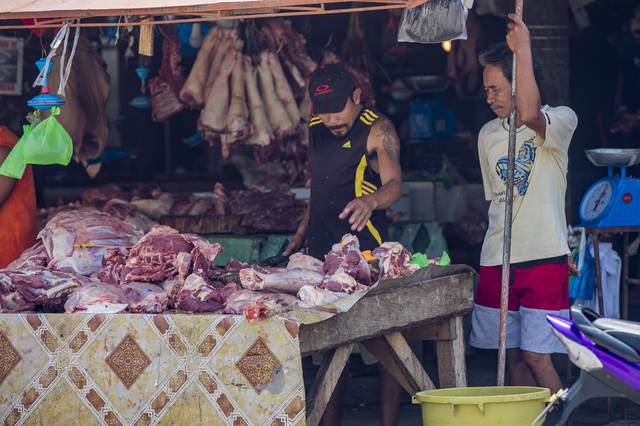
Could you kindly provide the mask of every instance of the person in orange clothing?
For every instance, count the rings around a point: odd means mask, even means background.
[[[5,268],[10,262],[14,260],[26,249],[36,242],[37,224],[35,190],[31,165],[28,165],[21,179],[14,179],[0,174],[0,268]],[[0,164],[2,164],[19,138],[5,126],[0,126]]]

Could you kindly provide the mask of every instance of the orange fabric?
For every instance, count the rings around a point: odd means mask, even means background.
[[[35,190],[31,165],[28,165],[21,179],[17,181],[8,199],[0,207],[0,268],[4,268],[24,251],[35,243],[37,232],[37,224]],[[6,146],[13,147],[17,142],[18,138],[6,126],[0,126],[0,146]]]

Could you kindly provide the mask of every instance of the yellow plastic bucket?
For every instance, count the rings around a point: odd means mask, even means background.
[[[492,425],[529,426],[543,409],[550,396],[548,389],[537,387],[524,387],[507,386],[503,387],[475,387],[440,389],[419,392],[412,397],[412,403],[421,405],[423,426],[466,425]]]

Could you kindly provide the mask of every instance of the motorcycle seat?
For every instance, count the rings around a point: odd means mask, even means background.
[[[600,318],[592,322],[594,326],[635,349],[636,351],[640,352],[640,323],[636,322],[620,320],[608,318]]]

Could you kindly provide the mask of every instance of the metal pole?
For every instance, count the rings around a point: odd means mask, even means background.
[[[509,122],[509,132],[508,155],[505,210],[503,250],[502,281],[501,286],[500,321],[498,354],[497,385],[504,387],[506,355],[506,336],[510,274],[511,231],[512,225],[513,191],[515,160],[516,130],[517,110],[515,92],[516,94],[516,57],[514,52],[513,57],[511,88],[511,110]],[[522,18],[523,4],[523,0],[515,0],[515,13]]]

